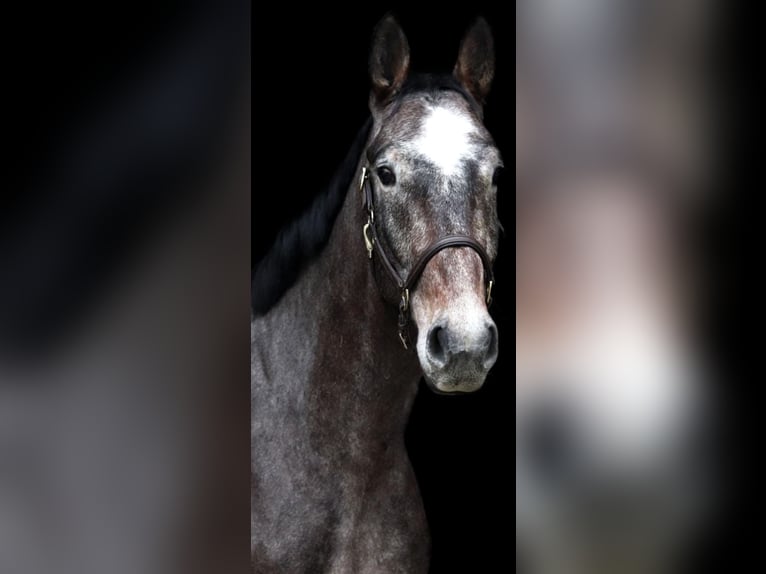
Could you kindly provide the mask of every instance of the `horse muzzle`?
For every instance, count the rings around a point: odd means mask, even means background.
[[[418,353],[426,381],[434,392],[444,394],[468,393],[478,390],[483,384],[488,372],[495,363],[498,355],[498,334],[496,324],[486,314],[480,320],[469,322],[451,320],[444,318],[435,321],[418,342]]]

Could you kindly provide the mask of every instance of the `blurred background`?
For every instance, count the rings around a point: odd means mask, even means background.
[[[751,291],[752,249],[759,244],[747,211],[754,198],[753,185],[759,178],[749,142],[758,140],[760,116],[748,70],[759,60],[747,39],[758,36],[746,22],[751,15],[722,3],[678,0],[662,2],[537,0],[516,2],[516,521],[517,569],[535,573],[743,571],[752,558],[750,533],[741,528],[760,504],[750,458],[757,426],[752,415],[752,340],[742,334],[753,329],[759,297]]]
[[[0,573],[145,573],[249,571],[249,441],[250,89],[250,4],[225,0],[212,2],[135,2],[119,6],[77,3],[12,6],[4,13],[4,180],[0,227]]]

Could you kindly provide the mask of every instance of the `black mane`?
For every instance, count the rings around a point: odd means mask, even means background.
[[[359,132],[346,156],[325,192],[317,197],[304,213],[280,232],[273,246],[255,268],[252,279],[252,305],[255,316],[263,315],[280,300],[282,296],[295,282],[304,268],[322,249],[328,240],[336,218],[339,213],[352,180],[355,175],[357,164],[366,143],[372,124],[371,116]]]

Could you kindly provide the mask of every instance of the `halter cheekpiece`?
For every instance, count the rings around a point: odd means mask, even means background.
[[[450,248],[467,247],[472,249],[480,256],[483,266],[487,306],[491,304],[494,279],[490,258],[481,244],[469,236],[456,234],[447,235],[437,240],[431,244],[419,255],[408,274],[403,277],[397,271],[388,255],[379,240],[374,217],[374,203],[368,168],[363,166],[361,173],[359,188],[363,195],[364,207],[367,213],[367,220],[363,227],[363,235],[368,257],[371,261],[375,251],[386,272],[397,287],[400,293],[398,321],[398,335],[405,349],[410,347],[409,328],[410,290],[415,286],[427,264],[436,254],[445,249]]]

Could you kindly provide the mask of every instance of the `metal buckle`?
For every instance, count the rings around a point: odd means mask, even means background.
[[[367,178],[367,168],[363,166],[361,173],[361,175],[359,185],[359,191],[361,192],[363,189],[365,181]]]
[[[486,302],[487,306],[490,306],[492,302],[492,296],[493,280],[489,280],[486,292]]]
[[[374,243],[373,239],[369,237],[369,233],[371,224],[371,220],[367,220],[369,221],[363,226],[363,233],[365,244],[368,254],[368,258],[372,260],[372,255],[373,251]]]
[[[404,288],[401,295],[400,306],[400,311],[406,313],[409,307],[409,290]]]

